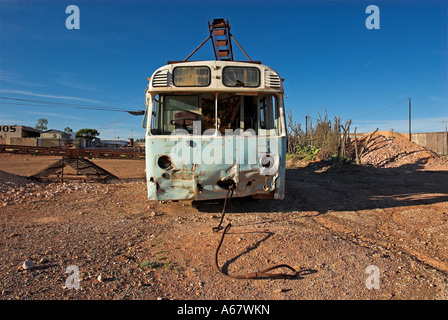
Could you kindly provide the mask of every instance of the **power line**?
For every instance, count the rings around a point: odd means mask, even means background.
[[[61,108],[65,107],[79,109],[84,109],[100,111],[122,112],[126,112],[127,111],[121,110],[102,109],[98,108],[85,108],[79,107],[61,106],[42,105],[37,105],[38,107],[51,108]],[[36,104],[17,103],[4,102],[0,102],[0,105],[11,105],[28,106],[32,106],[36,107]]]
[[[62,102],[55,102],[49,101],[35,100],[16,98],[6,97],[0,96],[0,99],[4,99],[11,100],[27,102],[40,103],[56,105],[67,106],[79,107],[96,108],[108,108],[104,106],[91,105]],[[125,110],[125,109],[117,107],[108,107],[111,109]]]
[[[127,115],[123,117],[122,117],[119,119],[105,126],[104,126],[97,131],[102,132],[103,132],[108,130],[122,122],[128,119],[131,115]]]
[[[354,117],[349,119],[354,120],[372,115],[378,113],[379,113],[392,108],[406,101],[408,101],[409,98],[406,98],[394,104],[389,106],[375,111],[361,116]],[[319,119],[312,117],[308,115],[306,116],[302,116],[304,117],[308,117],[309,119],[318,120],[320,120]]]
[[[104,129],[102,128],[105,128],[115,123],[116,122],[120,121],[126,117],[128,115],[125,115],[111,122],[106,124],[98,129],[100,131]]]
[[[364,115],[353,118],[350,119],[353,120],[354,120],[365,117],[378,113],[379,113],[394,107],[406,101],[408,101],[409,98],[406,98],[394,104],[384,108],[378,110]]]
[[[13,105],[34,106],[37,102],[39,107],[51,107],[55,108],[60,107],[65,107],[79,109],[83,109],[101,111],[123,112],[127,112],[131,109],[139,109],[137,108],[128,108],[128,109],[117,107],[110,107],[91,105],[80,104],[66,103],[56,102],[37,100],[22,99],[16,98],[4,97],[0,96],[0,99],[7,100],[17,101],[22,102],[27,102],[25,103],[3,102],[0,103],[3,104]],[[31,102],[32,104],[28,103]]]

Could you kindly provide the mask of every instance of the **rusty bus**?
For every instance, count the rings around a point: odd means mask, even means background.
[[[284,199],[285,184],[286,131],[282,80],[277,72],[271,68],[260,63],[240,62],[229,60],[173,62],[159,68],[152,74],[145,92],[146,109],[143,125],[146,130],[146,170],[148,197],[152,200],[201,200],[225,198],[231,187],[234,197],[247,197]]]

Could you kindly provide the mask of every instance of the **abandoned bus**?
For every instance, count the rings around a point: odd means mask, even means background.
[[[282,80],[275,70],[261,64],[231,61],[196,61],[172,63],[160,68],[153,73],[146,90],[146,111],[143,125],[146,129],[146,168],[148,197],[152,200],[201,200],[225,198],[230,187],[234,197],[246,197],[283,199],[285,186],[286,131],[284,112]]]

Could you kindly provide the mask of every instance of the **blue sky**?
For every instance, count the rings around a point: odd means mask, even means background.
[[[295,120],[304,124],[306,115],[316,118],[327,110],[328,117],[340,116],[343,121],[352,119],[359,133],[376,129],[408,132],[408,96],[412,103],[412,128],[414,132],[444,131],[446,126],[441,121],[448,120],[448,76],[447,57],[448,1],[196,1],[0,1],[0,7],[0,97],[94,106],[100,109],[135,110],[144,109],[144,90],[153,71],[170,60],[183,60],[208,36],[207,19],[229,18],[232,33],[251,58],[275,69],[285,80],[286,107],[292,110]],[[72,108],[59,106],[43,107],[30,102],[0,99],[0,124],[18,124],[34,126],[40,117],[48,119],[50,128],[61,130],[68,126],[75,130],[83,128],[100,129],[100,138],[142,138],[141,118],[123,112]],[[64,10],[73,3],[80,9],[80,30],[68,30],[64,24],[68,16]],[[380,29],[367,30],[365,23],[368,16],[365,12],[368,5],[377,5],[380,10]],[[211,43],[207,43],[190,60],[214,59]],[[244,55],[234,46],[236,60],[245,60]]]

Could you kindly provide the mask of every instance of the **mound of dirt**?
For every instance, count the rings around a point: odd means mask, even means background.
[[[361,158],[362,164],[366,164],[382,168],[389,168],[400,167],[406,165],[417,165],[427,167],[447,166],[448,162],[445,157],[441,157],[434,152],[421,146],[400,137],[388,138],[382,135],[375,135],[368,143]],[[359,150],[367,140],[364,136],[359,142],[360,145]]]
[[[375,134],[375,136],[383,136],[387,138],[399,138],[410,141],[409,140],[409,135],[405,133],[403,133],[392,131],[377,131]]]

